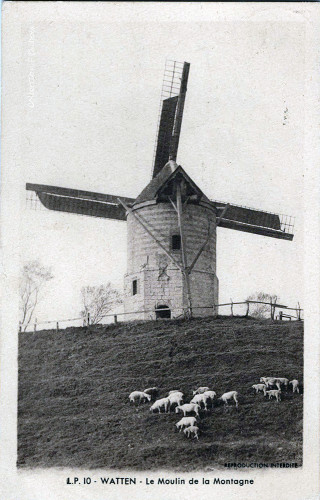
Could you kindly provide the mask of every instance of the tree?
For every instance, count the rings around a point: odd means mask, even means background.
[[[115,305],[122,303],[121,295],[117,290],[113,288],[109,281],[106,285],[92,286],[85,286],[81,290],[83,310],[80,312],[86,321],[89,312],[90,314],[90,320],[91,324],[99,323]]]
[[[261,292],[257,292],[247,297],[246,301],[251,301],[249,300],[255,301],[268,302],[268,304],[250,304],[250,316],[254,317],[258,319],[263,319],[271,316],[270,306],[271,300],[274,305],[280,298],[276,295],[272,295],[267,293]]]
[[[20,324],[23,331],[25,332],[33,316],[37,305],[42,297],[41,296],[42,288],[43,290],[45,284],[54,277],[51,272],[51,269],[42,265],[39,260],[34,260],[24,264],[20,278],[20,311],[21,315],[20,320]]]

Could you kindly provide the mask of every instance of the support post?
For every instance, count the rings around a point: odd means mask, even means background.
[[[279,313],[279,320],[282,321],[282,316],[283,312],[281,310]]]
[[[301,311],[300,304],[298,301],[298,310],[297,308],[298,316],[298,321],[301,321]]]
[[[34,333],[36,333],[37,329],[37,319],[36,317],[34,324]]]
[[[248,301],[246,301],[247,305],[247,308],[245,317],[248,317],[249,316],[249,312],[250,302]]]
[[[60,323],[56,322],[56,333],[60,332],[59,331],[59,324]]]
[[[87,317],[87,326],[90,326],[90,312],[88,312]]]
[[[117,324],[118,323],[117,319],[117,315],[114,315],[114,323]]]
[[[19,333],[22,333],[22,326],[20,321],[19,324]]]
[[[137,214],[130,208],[119,198],[118,197],[118,202],[124,207],[126,211],[135,217],[136,219],[142,226],[149,235],[156,242],[169,258],[178,268],[178,269],[182,270],[182,266],[181,265],[168,251],[164,246],[153,234],[149,229],[145,223],[138,214]]]
[[[189,273],[187,267],[187,263],[186,248],[183,230],[182,209],[181,184],[177,181],[176,188],[176,202],[178,218],[178,222],[180,233],[181,244],[182,264],[183,265],[182,272],[185,280],[187,293],[188,310],[187,313],[188,317],[192,317],[192,306],[190,284],[189,277]]]
[[[233,318],[233,303],[232,299],[230,299],[231,303],[231,315]]]

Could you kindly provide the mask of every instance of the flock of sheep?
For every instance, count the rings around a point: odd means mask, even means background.
[[[291,382],[286,378],[264,377],[260,377],[260,384],[254,384],[251,388],[255,389],[256,393],[263,392],[264,396],[268,396],[270,399],[274,397],[278,403],[281,399],[281,388],[288,390],[290,384],[292,385],[292,389],[293,393],[300,393],[299,384],[298,380],[294,378]],[[277,389],[274,388],[277,387]]]
[[[158,411],[159,414],[162,409],[168,414],[175,405],[175,413],[183,412],[183,417],[175,425],[179,432],[183,431],[186,437],[193,437],[199,440],[199,428],[197,425],[197,418],[200,418],[199,411],[201,409],[208,410],[208,404],[213,405],[213,401],[216,396],[216,392],[207,387],[199,387],[193,391],[193,397],[189,403],[183,403],[184,395],[180,390],[171,390],[166,397],[156,400],[160,390],[156,387],[148,388],[143,391],[134,391],[128,396],[131,403],[141,403],[155,401],[150,408],[151,412]],[[295,379],[289,382],[288,378],[260,377],[260,383],[252,386],[256,393],[261,392],[270,399],[274,397],[278,403],[281,399],[281,388],[284,387],[288,390],[290,383],[292,386],[293,393],[299,393],[299,382]],[[228,401],[234,400],[237,408],[238,406],[238,395],[237,391],[231,391],[225,393],[216,399],[228,406]],[[187,415],[194,412],[195,416],[189,416]]]
[[[207,387],[200,387],[193,391],[193,397],[190,402],[183,404],[184,394],[178,390],[173,390],[169,391],[168,396],[155,401],[150,408],[150,412],[158,411],[159,414],[163,408],[165,413],[169,413],[173,406],[175,406],[175,413],[183,413],[181,420],[175,424],[180,433],[183,429],[183,433],[188,437],[192,436],[199,440],[199,428],[197,425],[197,418],[200,418],[199,411],[201,409],[208,410],[208,403],[213,404],[213,401],[216,396],[216,392]],[[134,391],[129,396],[130,402],[135,403],[147,402],[155,399],[159,392],[157,387],[148,388],[143,391]],[[218,399],[226,404],[233,399],[238,407],[237,391],[231,391],[224,394]],[[188,416],[186,415],[194,412],[195,416]]]

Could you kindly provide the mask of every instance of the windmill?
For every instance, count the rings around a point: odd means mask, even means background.
[[[216,235],[218,226],[234,230],[287,240],[293,240],[293,218],[233,204],[210,200],[193,181],[182,167],[176,162],[190,66],[188,62],[166,61],[161,97],[161,103],[151,180],[136,199],[112,195],[45,185],[26,183],[26,189],[35,193],[36,197],[47,209],[127,222],[127,272],[124,278],[125,299],[124,306],[128,319],[143,319],[159,317],[177,317],[183,315],[207,316],[215,312],[214,305],[218,303],[218,279],[216,275]]]

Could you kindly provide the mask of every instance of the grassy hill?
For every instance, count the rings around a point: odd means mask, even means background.
[[[147,322],[92,327],[89,332],[84,328],[69,328],[58,333],[48,330],[30,334],[20,334],[19,347],[18,463],[20,467],[47,467],[56,466],[93,468],[160,469],[183,471],[222,467],[225,462],[267,462],[286,461],[302,463],[302,395],[284,393],[282,402],[269,401],[261,394],[255,395],[250,386],[259,381],[260,376],[278,376],[303,380],[303,324],[299,322],[278,322],[260,321],[247,318],[202,319]],[[203,412],[200,423],[201,435],[199,441],[186,439],[184,435],[175,431],[175,423],[181,418],[175,414],[150,414],[149,403],[135,407],[129,404],[128,393],[154,385],[159,386],[161,398],[171,389],[181,389],[191,399],[192,389],[200,385],[208,385],[216,391],[218,396],[229,390],[237,390],[239,394],[239,408],[217,406],[207,413]]]

